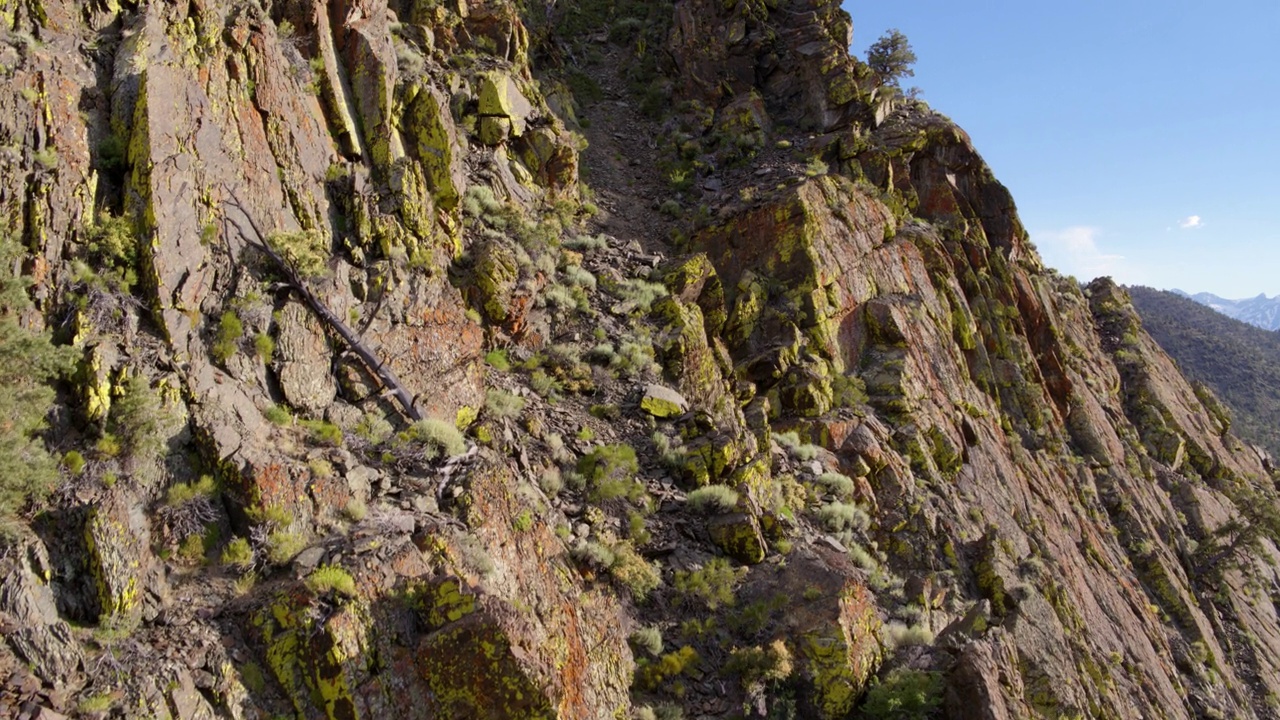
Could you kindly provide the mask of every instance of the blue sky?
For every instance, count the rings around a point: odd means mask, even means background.
[[[920,86],[926,101],[964,127],[999,179],[1013,192],[1021,216],[1046,263],[1082,280],[1109,274],[1122,283],[1208,292],[1231,298],[1280,294],[1280,3],[1275,0],[1084,0],[1065,2],[918,0],[903,3],[846,0],[844,6],[854,19],[853,52],[860,56],[886,29],[897,27],[907,35],[918,57],[915,76],[902,84]]]

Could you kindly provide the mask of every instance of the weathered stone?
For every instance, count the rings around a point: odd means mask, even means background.
[[[708,531],[713,541],[722,550],[731,557],[745,564],[756,564],[764,560],[766,553],[766,544],[761,531],[760,525],[753,514],[741,512],[722,515],[712,518],[708,524]]]
[[[671,418],[680,416],[688,410],[689,404],[687,400],[676,391],[664,386],[650,384],[645,387],[640,402],[641,409],[658,418]]]
[[[279,313],[277,342],[278,372],[281,390],[290,405],[310,414],[319,414],[333,401],[337,393],[337,383],[332,372],[332,353],[323,325],[303,303],[290,300]]]
[[[504,118],[510,121],[512,135],[518,137],[524,134],[529,118],[533,111],[533,106],[516,85],[515,81],[507,74],[500,72],[492,72],[485,75],[480,79],[479,98],[479,113],[483,116],[490,116]]]

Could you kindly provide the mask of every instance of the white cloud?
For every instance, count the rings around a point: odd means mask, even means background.
[[[1098,246],[1097,240],[1101,232],[1097,227],[1076,226],[1057,231],[1035,234],[1033,239],[1047,264],[1084,281],[1100,276],[1117,274],[1123,264],[1124,256],[1104,252]]]
[[[1204,226],[1201,216],[1196,215],[1192,215],[1179,221],[1179,227],[1185,230],[1188,229],[1197,229]]]

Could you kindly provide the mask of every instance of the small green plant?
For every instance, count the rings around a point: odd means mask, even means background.
[[[818,515],[821,522],[831,531],[838,532],[849,530],[865,531],[870,526],[870,519],[867,513],[856,505],[836,501],[819,508]]]
[[[278,530],[269,534],[266,543],[268,560],[275,565],[285,565],[290,561],[307,546],[307,538],[299,533],[283,530]]]
[[[739,501],[739,494],[733,489],[723,485],[709,485],[690,492],[686,501],[689,508],[695,511],[708,514],[720,512],[729,512],[735,509]]]
[[[943,680],[940,673],[899,668],[892,671],[880,682],[872,686],[867,693],[861,709],[862,716],[873,720],[926,720],[942,703]]]
[[[498,389],[489,389],[486,394],[485,410],[490,416],[497,419],[515,418],[522,412],[526,404],[525,399],[511,393]]]
[[[630,595],[638,603],[643,602],[661,583],[661,577],[656,567],[637,552],[630,542],[623,541],[616,544],[613,548],[614,560],[609,567],[610,574]]]
[[[166,494],[166,504],[172,507],[177,507],[197,498],[206,498],[214,496],[217,491],[216,482],[212,476],[206,475],[191,483],[178,483],[170,486]]]
[[[593,236],[584,234],[574,236],[563,243],[564,247],[574,250],[583,252],[607,248],[607,241],[604,235]]]
[[[62,461],[62,466],[72,475],[79,475],[83,470],[86,464],[86,460],[81,452],[75,450],[71,450],[64,455]]]
[[[801,461],[810,461],[816,459],[819,455],[822,449],[815,445],[801,443],[795,430],[772,435],[776,443],[789,451],[792,457]]]
[[[926,646],[932,644],[934,639],[933,633],[929,628],[919,624],[909,626],[898,622],[889,622],[884,629],[883,644],[890,650],[906,646]]]
[[[687,571],[676,571],[675,576],[675,589],[687,598],[700,601],[710,610],[715,610],[721,606],[733,605],[735,601],[735,587],[740,578],[745,574],[745,569],[735,569],[726,558],[719,557],[709,560],[703,568]]]
[[[427,418],[417,422],[407,430],[400,434],[400,440],[420,443],[428,460],[459,455],[466,451],[466,440],[453,422],[438,418]]]
[[[789,678],[795,669],[791,652],[782,640],[775,640],[766,647],[750,647],[733,649],[724,667],[725,672],[739,677],[745,689],[768,682],[780,682]]]
[[[210,349],[211,356],[220,363],[225,363],[237,352],[240,341],[245,333],[242,321],[234,311],[228,309],[220,318],[214,341]]]
[[[654,661],[642,663],[637,669],[635,677],[635,685],[643,690],[652,692],[668,681],[682,675],[696,671],[701,659],[695,649],[687,645],[667,654]]]
[[[818,157],[813,157],[808,161],[804,170],[804,174],[809,177],[816,177],[828,174],[829,169],[828,165]]]
[[[646,626],[638,629],[629,636],[628,642],[635,651],[642,651],[653,657],[657,657],[661,655],[663,648],[663,640],[661,632],[656,626]]]
[[[853,496],[855,485],[852,479],[842,474],[828,472],[818,476],[817,483],[839,499],[847,499]]]
[[[577,439],[582,442],[592,442],[595,438],[595,433],[593,429],[586,425],[582,425],[576,435]]]
[[[512,528],[518,532],[525,532],[531,529],[534,523],[532,512],[529,510],[524,510],[512,520]]]
[[[52,146],[48,146],[32,153],[32,158],[41,166],[46,169],[51,170],[56,168],[59,161],[59,157],[56,149]]]
[[[248,539],[238,537],[232,540],[224,549],[221,556],[222,563],[232,566],[242,571],[248,571],[254,564],[254,554]]]
[[[276,345],[274,340],[270,334],[266,333],[260,333],[254,337],[254,345],[256,353],[263,363],[270,364],[273,359]]]
[[[339,567],[331,565],[325,565],[316,569],[306,578],[305,583],[316,595],[324,595],[332,593],[353,598],[356,594],[355,582],[350,573]]]
[[[77,704],[77,709],[80,713],[89,714],[105,713],[111,709],[114,705],[115,701],[111,693],[97,693],[82,697]]]
[[[539,396],[549,399],[555,399],[559,397],[559,393],[563,390],[563,386],[561,382],[547,373],[547,372],[539,368],[533,371],[530,377],[530,386]]]
[[[273,424],[280,426],[286,426],[291,424],[293,420],[293,416],[289,409],[283,405],[275,404],[267,408],[264,412],[264,417]]]
[[[580,563],[597,567],[601,569],[608,569],[616,561],[616,556],[610,548],[598,542],[587,540],[578,542],[570,551],[570,555]]]
[[[634,500],[644,495],[644,487],[634,478],[639,469],[635,450],[628,445],[622,444],[608,444],[595,448],[579,460],[576,467],[577,472],[584,478],[591,491],[592,502],[600,502],[624,496]]]
[[[305,419],[300,421],[300,425],[307,430],[312,441],[318,444],[338,447],[342,444],[343,436],[342,430],[335,424],[327,421],[315,419]]]
[[[503,372],[509,371],[512,367],[505,349],[499,349],[488,352],[485,356],[485,362],[496,370]]]
[[[329,250],[324,237],[317,230],[292,232],[278,231],[268,234],[267,242],[302,278],[317,278],[327,274]]]
[[[343,514],[350,522],[359,522],[367,516],[368,510],[366,503],[362,500],[358,498],[351,498],[346,504],[343,509]]]
[[[547,496],[553,498],[559,494],[563,488],[564,484],[560,469],[554,466],[550,466],[543,470],[539,478],[539,486]]]

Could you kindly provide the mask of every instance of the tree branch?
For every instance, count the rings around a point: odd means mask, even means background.
[[[252,235],[236,220],[224,214],[224,218],[234,226],[242,237],[252,246],[265,253],[285,276],[286,284],[299,294],[314,313],[324,322],[332,328],[361,360],[368,370],[379,378],[382,383],[403,408],[405,414],[413,421],[422,420],[422,415],[415,404],[413,396],[402,384],[395,374],[360,337],[357,333],[338,317],[310,290],[305,281],[297,272],[271,245],[235,195],[228,190],[228,194],[232,199],[231,205],[242,215],[249,226]]]

